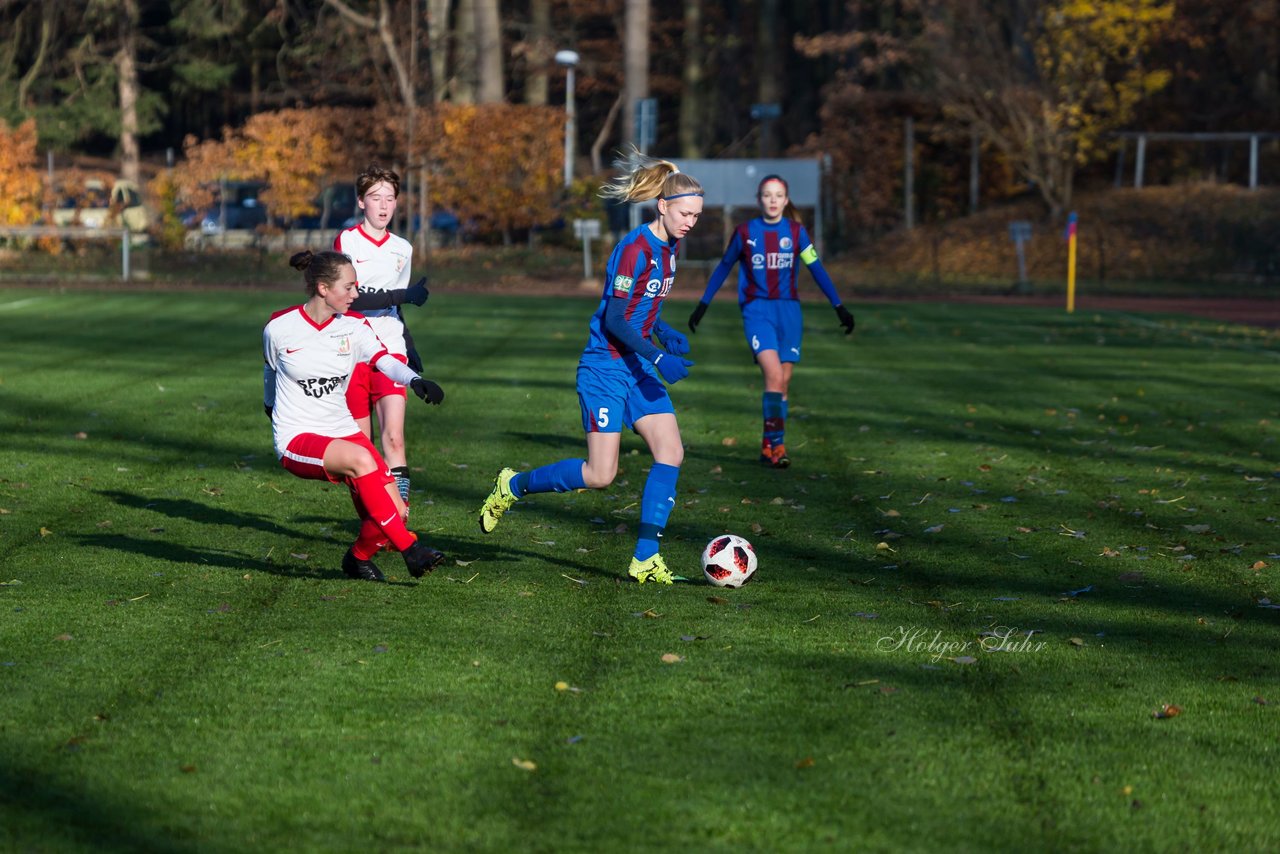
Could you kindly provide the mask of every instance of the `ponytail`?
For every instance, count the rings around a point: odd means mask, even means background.
[[[669,161],[650,157],[633,150],[629,159],[618,162],[620,169],[630,165],[630,169],[607,183],[600,191],[600,197],[627,202],[645,201],[658,198],[669,199],[685,195],[703,195],[703,189],[700,183],[691,176],[680,172],[676,164]]]

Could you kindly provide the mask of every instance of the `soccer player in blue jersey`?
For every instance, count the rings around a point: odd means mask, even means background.
[[[669,162],[640,156],[634,168],[607,185],[601,195],[629,202],[657,199],[657,218],[627,234],[614,249],[607,265],[602,298],[589,323],[589,339],[577,368],[577,389],[587,446],[587,459],[567,459],[523,473],[503,467],[479,513],[480,528],[487,534],[495,529],[503,513],[525,494],[608,487],[617,473],[622,427],[631,427],[646,443],[655,458],[642,493],[638,540],[628,574],[639,582],[672,583],[675,579],[659,552],[659,540],[675,502],[676,484],[683,457],[683,446],[672,402],[661,380],[671,385],[689,375],[689,339],[660,319],[662,306],[674,283],[678,243],[698,221],[704,205],[702,185]],[[651,341],[656,335],[662,350]]]
[[[763,215],[737,227],[721,261],[713,272],[701,300],[689,318],[689,329],[694,332],[735,263],[739,263],[739,300],[746,337],[764,377],[761,463],[783,469],[791,464],[784,444],[789,390],[794,364],[800,360],[802,327],[798,288],[797,258],[806,265],[817,284],[833,306],[846,335],[852,332],[856,321],[839,296],[789,198],[789,184],[780,176],[770,175],[761,180],[756,194]]]

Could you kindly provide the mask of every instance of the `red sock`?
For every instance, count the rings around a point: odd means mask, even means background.
[[[371,519],[365,518],[362,523],[359,536],[352,547],[352,553],[358,560],[371,560],[384,546],[388,545],[388,540],[381,530]]]
[[[416,541],[416,537],[405,527],[394,502],[386,490],[387,485],[393,483],[393,479],[381,471],[376,471],[361,477],[348,478],[348,483],[356,494],[355,496],[367,511],[366,519],[372,522],[395,547],[398,551],[405,551]]]

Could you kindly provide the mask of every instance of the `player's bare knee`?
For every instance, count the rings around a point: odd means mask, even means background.
[[[609,486],[616,476],[617,468],[616,464],[612,466],[598,466],[585,465],[583,471],[584,486],[593,489],[601,489]]]

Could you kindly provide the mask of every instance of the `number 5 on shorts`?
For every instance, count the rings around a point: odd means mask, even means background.
[[[609,426],[609,410],[606,406],[599,409],[596,421],[598,427],[603,428]]]

